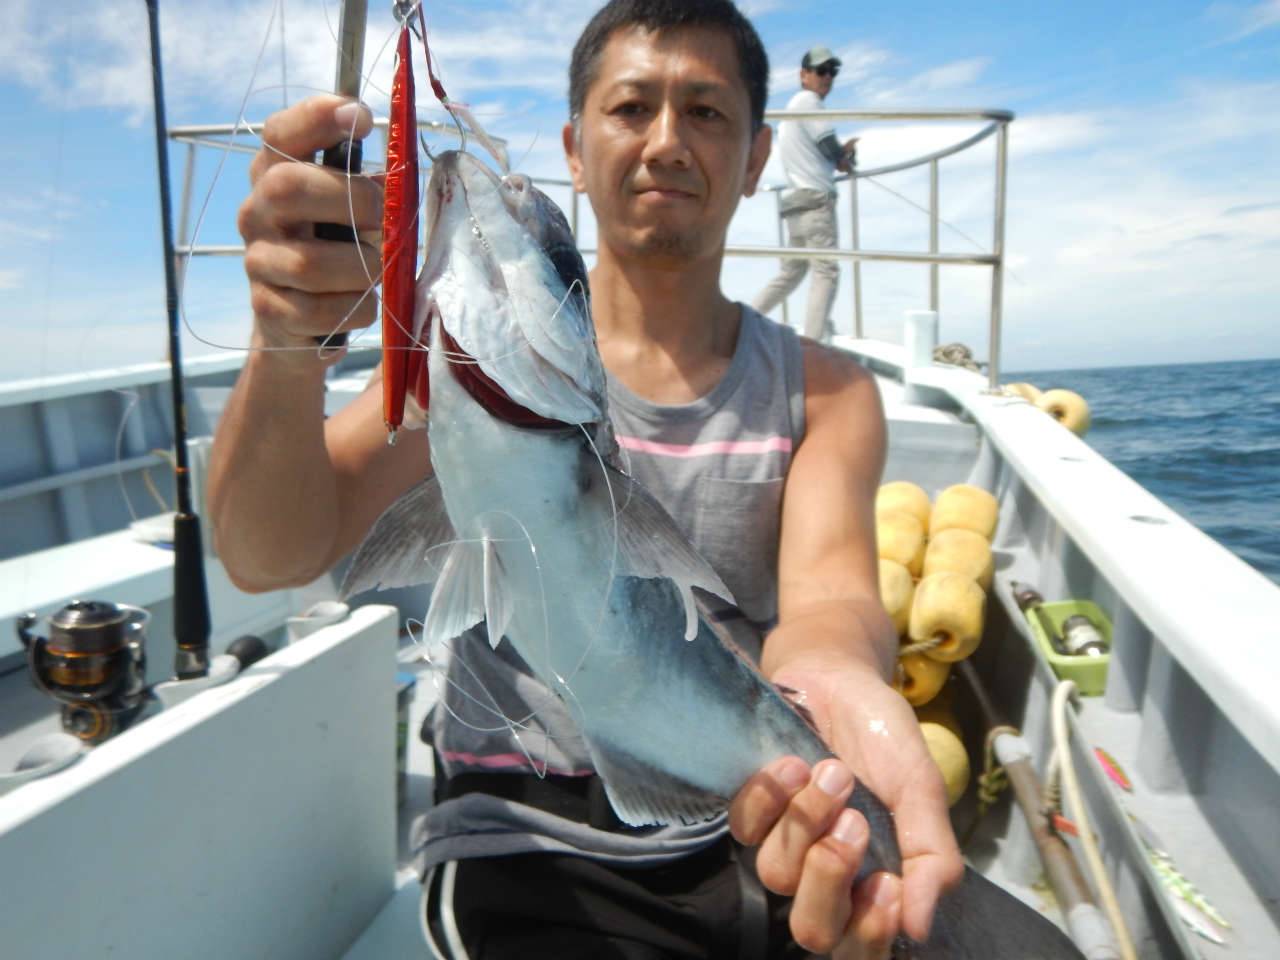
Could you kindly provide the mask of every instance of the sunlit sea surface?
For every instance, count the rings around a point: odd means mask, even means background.
[[[1001,376],[1003,382],[1027,381],[1043,390],[1061,387],[1078,392],[1091,405],[1092,425],[1084,440],[1173,509],[1271,579],[1280,584],[1280,358],[1270,360],[1011,373]]]

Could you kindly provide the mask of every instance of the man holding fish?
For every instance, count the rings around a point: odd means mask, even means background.
[[[423,845],[438,841],[453,872],[454,909],[469,951],[488,940],[490,956],[717,955],[797,955],[798,946],[843,957],[884,956],[898,931],[923,941],[940,894],[960,880],[961,862],[948,822],[942,779],[923,745],[912,710],[890,686],[898,641],[878,596],[872,505],[885,455],[885,426],[874,380],[847,355],[790,334],[722,294],[719,281],[726,231],[740,197],[751,195],[770,151],[770,130],[762,121],[768,64],[755,32],[730,3],[615,0],[592,19],[575,50],[564,144],[575,187],[588,195],[598,219],[599,254],[590,276],[591,309],[619,444],[635,475],[650,488],[735,594],[748,621],[768,633],[756,655],[763,674],[801,703],[838,759],[809,766],[795,756],[771,762],[747,781],[729,807],[728,823],[736,840],[756,848],[755,869],[766,888],[789,898],[790,945],[764,933],[749,943],[756,893],[739,882],[740,851],[726,839],[723,823],[638,829],[598,820],[588,777],[557,729],[546,732],[545,768],[520,758],[493,774],[496,753],[468,766],[470,729],[438,716],[435,747],[445,759],[445,800]],[[363,106],[320,95],[271,117],[250,174],[254,189],[240,211],[255,323],[251,354],[219,424],[210,471],[209,500],[219,554],[238,586],[262,590],[306,583],[327,571],[359,544],[386,508],[430,473],[427,431],[403,431],[398,445],[386,446],[378,383],[328,420],[323,415],[324,373],[332,358],[318,354],[314,338],[375,321],[366,273],[380,262],[381,186],[368,178],[344,179],[303,160],[347,135],[366,136],[372,120]],[[869,840],[867,822],[844,805],[855,789],[854,772],[894,813],[903,876],[877,872],[854,883]],[[506,877],[540,907],[540,923],[523,919],[494,890]],[[679,946],[662,939],[684,910],[727,929],[691,933]],[[313,240],[316,222],[354,223],[362,246]],[[480,838],[485,775],[493,778],[498,842]],[[584,786],[578,805],[542,802],[562,782]],[[571,926],[597,923],[574,953]],[[521,704],[553,714],[555,707],[527,696]],[[515,928],[506,948],[496,933],[506,925]],[[515,658],[503,644],[485,659]],[[582,903],[593,904],[585,919],[571,916]]]

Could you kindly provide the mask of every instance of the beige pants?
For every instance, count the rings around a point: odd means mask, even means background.
[[[814,260],[803,333],[814,339],[829,339],[833,331],[830,315],[838,284],[838,262],[833,260]],[[788,245],[792,247],[834,248],[838,240],[834,201],[817,208],[786,214],[783,218],[788,230]],[[781,271],[754,298],[752,306],[761,313],[767,313],[784,300],[800,283],[808,271],[810,260],[791,258],[782,260]]]

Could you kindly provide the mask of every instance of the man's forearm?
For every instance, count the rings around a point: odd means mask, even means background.
[[[315,356],[267,351],[252,352],[220,418],[210,459],[208,502],[216,549],[234,583],[244,589],[261,590],[307,583],[328,568],[335,535],[334,515],[337,508],[337,480],[325,446],[323,404],[324,367]]]

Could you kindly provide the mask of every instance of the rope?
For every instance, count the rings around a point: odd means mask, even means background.
[[[984,746],[984,770],[976,779],[978,800],[974,818],[960,843],[962,849],[970,842],[976,830],[989,808],[995,804],[1000,794],[1010,786],[1004,767],[996,762],[994,744],[996,737],[1005,734],[1020,736],[1020,732],[1014,727],[1007,725],[1000,725],[990,729],[986,736]]]
[[[899,648],[898,655],[899,659],[912,654],[919,653],[925,653],[942,645],[949,638],[944,634],[938,633],[927,639],[902,646]]]
[[[933,360],[937,362],[960,366],[977,372],[981,370],[982,364],[974,360],[972,350],[967,345],[957,342],[935,346],[933,353]]]
[[[162,512],[168,512],[170,507],[157,489],[151,476],[149,467],[142,470],[142,477],[146,488],[160,507]],[[162,449],[152,449],[151,453],[162,457],[168,461],[172,469],[176,471],[178,468],[176,459],[170,450]]]

